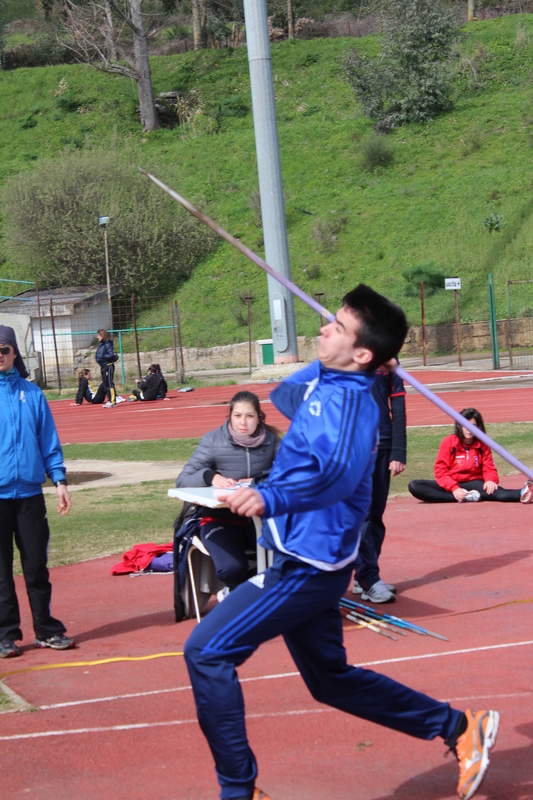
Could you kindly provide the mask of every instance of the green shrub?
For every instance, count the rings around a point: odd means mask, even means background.
[[[406,294],[413,297],[419,295],[420,291],[420,282],[424,282],[424,296],[432,296],[438,289],[444,289],[444,283],[445,277],[444,273],[435,266],[434,262],[423,263],[404,269],[401,273],[403,278],[407,281]]]
[[[48,287],[105,283],[105,261],[102,231],[98,224],[98,216],[105,214],[111,218],[107,227],[111,280],[126,289],[151,294],[175,290],[179,282],[190,275],[195,265],[213,246],[215,237],[157,189],[137,170],[138,154],[111,149],[66,151],[60,159],[40,161],[31,172],[23,172],[7,180],[1,199],[6,251],[22,273],[33,275],[41,285]],[[74,137],[67,142],[72,150],[83,146],[83,140]],[[170,182],[172,177],[161,176]]]
[[[499,232],[502,228],[506,226],[506,222],[503,221],[503,217],[501,214],[492,212],[491,214],[483,219],[483,224],[490,234],[494,231]]]
[[[393,163],[394,157],[394,150],[392,146],[383,135],[378,134],[363,140],[360,146],[361,166],[368,171],[372,171],[379,167],[386,167]]]
[[[58,42],[55,36],[46,34],[38,37],[34,43],[28,44],[20,45],[12,49],[5,50],[3,56],[3,70],[12,70],[27,67],[37,67],[64,64],[75,63],[76,59],[73,53]]]
[[[249,107],[242,97],[239,95],[234,96],[236,97],[220,100],[220,111],[222,117],[245,117],[249,111]]]
[[[383,41],[381,54],[376,61],[362,57],[355,48],[343,60],[346,78],[352,87],[366,115],[376,121],[375,130],[384,133],[399,125],[409,122],[422,122],[432,118],[451,107],[452,75],[449,63],[452,46],[458,35],[458,25],[454,12],[441,0],[386,0],[381,7]]]

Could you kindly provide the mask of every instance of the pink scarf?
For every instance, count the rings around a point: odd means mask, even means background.
[[[239,445],[244,447],[253,448],[259,447],[265,440],[267,431],[264,425],[261,422],[253,435],[242,434],[234,430],[230,422],[228,422],[228,430],[233,440]]]

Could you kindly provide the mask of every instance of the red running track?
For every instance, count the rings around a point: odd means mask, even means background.
[[[288,420],[276,410],[267,398],[276,384],[251,384],[242,386],[212,387],[201,388],[189,393],[170,392],[168,400],[149,403],[124,403],[108,410],[100,406],[73,406],[72,401],[64,400],[54,401],[50,403],[61,441],[63,444],[198,437],[222,424],[228,415],[227,406],[232,396],[241,389],[249,389],[257,394],[264,405],[268,422],[286,431]],[[466,388],[460,391],[448,391],[442,394],[446,402],[458,411],[473,405],[481,411],[486,422],[533,422],[533,390],[529,388],[505,388],[483,389]],[[419,394],[408,394],[407,399],[407,426],[444,425],[451,423],[449,417]],[[420,372],[415,376],[425,384],[440,381],[440,373]],[[495,373],[472,373],[480,377],[493,377]],[[457,373],[444,373],[447,378],[457,377]],[[459,377],[464,380],[464,373]]]

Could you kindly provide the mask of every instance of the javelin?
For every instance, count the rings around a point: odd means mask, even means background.
[[[138,168],[144,175],[190,213],[221,237],[231,244],[251,261],[262,269],[319,314],[331,322],[335,319],[334,315],[319,303],[310,297],[291,281],[271,267],[262,259],[188,201],[144,169]],[[527,467],[514,456],[468,420],[408,373],[398,364],[394,369],[397,375],[408,383],[427,399],[496,452],[510,464],[524,474],[528,479],[533,481],[533,471]]]

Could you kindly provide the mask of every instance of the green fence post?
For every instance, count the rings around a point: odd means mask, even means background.
[[[494,290],[493,274],[491,273],[488,280],[489,298],[490,327],[492,347],[493,369],[500,369],[497,329]]]
[[[122,338],[122,331],[119,331],[119,344],[120,354],[121,364],[122,378],[122,382],[123,388],[125,385],[124,361],[123,357]]]

